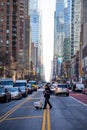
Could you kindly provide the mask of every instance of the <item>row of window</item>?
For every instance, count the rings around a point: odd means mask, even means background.
[[[0,2],[0,6],[3,6],[4,4],[4,2]],[[9,0],[7,0],[7,5],[11,4],[10,3]]]

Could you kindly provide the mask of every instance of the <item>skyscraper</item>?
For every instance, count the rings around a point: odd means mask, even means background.
[[[76,0],[74,3],[74,56],[79,49],[80,45],[80,38],[81,24],[81,0]]]
[[[40,73],[40,69],[42,57],[40,58],[39,54],[41,53],[41,44],[42,46],[41,40],[42,36],[41,38],[41,18],[39,9],[38,4],[38,0],[30,0],[29,3],[29,8],[30,22],[31,31],[32,37],[32,43],[33,51],[31,57],[31,59],[33,63],[34,68],[36,72],[36,73]]]
[[[63,55],[62,51],[63,53],[63,43],[65,35],[64,32],[64,0],[57,0],[56,3],[55,19],[54,24],[54,42],[55,40],[54,45],[54,56],[57,55],[58,56],[62,56]]]
[[[71,50],[70,43],[70,0],[66,0],[66,3],[64,5],[64,28],[65,36],[64,40],[63,53],[63,61],[65,62],[70,60],[71,59],[71,55],[70,51],[71,53],[70,48]]]
[[[74,54],[74,0],[71,0],[71,19],[70,32],[70,38],[71,50],[71,58]]]
[[[54,72],[56,73],[52,75],[55,75],[55,77],[59,75],[61,75],[61,61],[63,60],[61,60],[63,56],[63,47],[65,34],[64,31],[64,0],[56,0],[56,10],[54,16],[54,59],[53,64],[54,62],[53,69],[53,74]]]
[[[30,14],[32,10],[38,10],[38,0],[29,0],[29,12]]]

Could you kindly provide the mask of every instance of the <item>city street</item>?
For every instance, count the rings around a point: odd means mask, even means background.
[[[87,130],[87,0],[0,0],[0,130]],[[37,104],[42,105],[39,109],[37,106]]]
[[[52,95],[50,100],[53,106],[54,107],[50,110],[48,106],[46,110],[40,109],[36,110],[34,107],[34,102],[36,101],[40,101],[38,100],[43,99],[43,95],[42,90],[40,91],[39,89],[39,91],[34,93],[26,98],[21,99],[23,100],[12,101],[8,103],[1,103],[0,106],[0,130],[8,130],[6,129],[17,130],[19,129],[24,130],[62,130],[87,130],[87,101],[86,103],[82,102],[81,98],[82,96],[82,100],[84,95],[85,99],[86,100],[87,100],[87,96],[82,94],[71,93],[69,97],[63,96],[58,96]],[[80,97],[79,101],[76,97],[76,95],[80,96]]]

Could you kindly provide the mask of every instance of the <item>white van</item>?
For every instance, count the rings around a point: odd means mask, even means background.
[[[15,87],[19,87],[23,86],[27,87],[27,80],[16,80],[14,86]]]
[[[76,83],[75,86],[76,84],[75,89],[75,91],[82,91],[84,88],[85,87],[84,84],[80,83]]]
[[[13,87],[14,83],[12,78],[3,78],[1,79],[0,80],[0,84],[5,87]]]
[[[27,84],[27,80],[16,80],[15,85],[14,83],[14,87],[19,87],[21,92],[22,96],[25,97],[28,95],[28,89]]]

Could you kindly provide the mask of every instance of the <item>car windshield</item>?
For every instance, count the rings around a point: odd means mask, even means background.
[[[21,86],[23,87],[20,87],[21,90],[25,90],[25,87]]]
[[[13,81],[1,81],[0,85],[1,84],[2,85],[13,85]]]
[[[15,88],[15,86],[18,87],[25,86],[27,84],[25,83],[15,83],[14,86]]]
[[[0,88],[0,93],[3,93],[4,92],[4,88]]]
[[[53,87],[56,87],[58,85],[56,84],[52,84]]]
[[[64,86],[64,84],[62,85],[58,85],[59,88],[67,88],[67,87],[66,83]]]
[[[10,92],[13,92],[18,91],[18,88],[14,87],[12,88],[8,88]]]
[[[28,83],[32,85],[36,85],[36,81],[29,81]]]
[[[27,83],[27,87],[31,87],[31,86],[30,82],[28,85]]]

